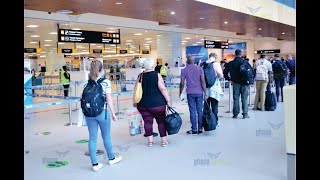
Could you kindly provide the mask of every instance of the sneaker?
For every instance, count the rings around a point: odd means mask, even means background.
[[[221,124],[219,123],[217,123],[217,127],[220,127]]]
[[[233,117],[231,118],[237,119],[238,115],[233,115]]]
[[[98,164],[98,165],[93,166],[93,171],[95,171],[95,172],[102,168],[103,166],[103,164],[99,163]]]
[[[247,118],[251,118],[247,115],[249,114],[245,114],[244,116],[243,114],[243,119]]]
[[[187,134],[198,135],[198,132],[197,132],[190,130],[186,132]]]
[[[256,107],[252,108],[252,110],[259,110],[257,109],[259,108]]]
[[[117,156],[119,157],[115,157],[113,160],[109,160],[109,164],[112,165],[117,163],[121,161],[122,160],[122,156]]]
[[[202,134],[203,133],[201,129],[200,131],[199,129],[198,134]]]

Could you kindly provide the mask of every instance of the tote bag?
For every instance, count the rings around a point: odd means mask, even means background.
[[[142,87],[142,79],[143,73],[141,73],[138,77],[139,79],[137,83],[135,85],[133,96],[133,102],[135,103],[139,103],[141,101],[143,92]]]

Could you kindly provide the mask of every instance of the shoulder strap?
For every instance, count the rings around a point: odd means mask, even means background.
[[[103,82],[106,78],[99,78],[97,82],[99,84]]]

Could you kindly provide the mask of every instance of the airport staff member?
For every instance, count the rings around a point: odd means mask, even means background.
[[[68,93],[69,89],[68,89],[70,85],[70,75],[68,71],[67,70],[66,66],[63,66],[63,70],[62,70],[60,78],[61,78],[61,84],[63,84],[64,90],[64,96],[67,97],[68,95]]]

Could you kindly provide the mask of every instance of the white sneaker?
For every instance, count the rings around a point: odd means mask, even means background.
[[[217,127],[220,127],[222,125],[219,123],[218,122]]]
[[[117,163],[121,161],[122,160],[122,156],[117,156],[119,157],[115,157],[115,159],[111,160],[109,160],[109,164],[112,165]]]
[[[99,165],[93,166],[93,171],[95,171],[95,172],[102,168],[103,166],[103,164],[99,163],[97,164]]]

